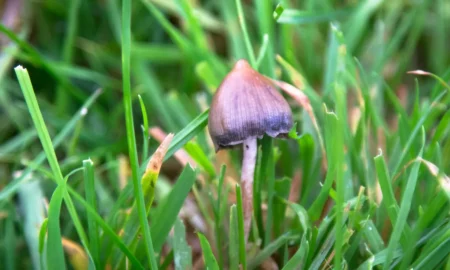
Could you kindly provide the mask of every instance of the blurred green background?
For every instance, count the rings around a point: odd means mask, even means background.
[[[156,184],[149,221],[159,269],[196,269],[234,269],[244,252],[238,243],[236,212],[235,185],[239,180],[241,151],[234,150],[215,153],[206,130],[207,112],[212,96],[224,77],[238,59],[256,59],[258,71],[269,77],[287,82],[306,95],[314,113],[313,117],[292,97],[285,95],[293,110],[296,127],[286,141],[261,139],[255,181],[255,201],[254,224],[246,260],[248,268],[281,269],[369,269],[450,269],[449,177],[450,125],[448,83],[450,76],[450,0],[350,0],[346,1],[318,0],[291,1],[131,0],[131,96],[139,162],[142,168],[168,132],[176,134]],[[52,139],[61,171],[65,177],[73,172],[68,181],[72,196],[85,196],[86,175],[78,170],[89,157],[94,163],[96,204],[88,201],[119,239],[134,205],[128,158],[127,133],[124,114],[122,31],[124,4],[117,0],[2,0],[1,5],[0,56],[0,269],[30,269],[47,268],[45,232],[41,226],[47,216],[47,206],[57,186],[48,165],[13,68],[19,64],[28,70],[46,126]],[[59,221],[68,268],[124,269],[125,263],[120,254],[102,228],[92,231],[88,213],[80,201],[75,201],[74,208],[63,204]],[[142,267],[149,268],[140,233],[133,245],[123,240]],[[98,254],[86,254],[88,246],[92,248],[91,232],[99,235]],[[79,212],[81,226],[77,228],[69,209]],[[88,230],[87,245],[80,235],[80,228]],[[202,232],[206,237],[202,243],[195,232]],[[221,176],[220,167],[226,163],[226,173]],[[188,261],[183,266],[175,262],[180,258]],[[130,223],[140,226],[136,217]],[[195,169],[195,174],[187,165],[188,161]],[[175,223],[175,232],[169,232]]]

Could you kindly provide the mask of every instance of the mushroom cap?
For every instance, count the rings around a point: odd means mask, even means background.
[[[286,137],[293,124],[291,110],[287,102],[274,86],[271,81],[250,67],[247,61],[243,60],[239,60],[234,67],[222,82],[214,95],[210,109],[208,125],[210,135],[217,151],[221,149],[230,147],[240,144],[245,140],[253,137],[260,138],[265,134],[274,137]]]

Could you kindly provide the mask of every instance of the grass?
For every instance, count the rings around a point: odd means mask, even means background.
[[[123,0],[94,1],[70,0],[66,6],[59,1],[8,1],[2,3],[3,10],[21,22],[15,25],[2,16],[1,33],[3,47],[0,56],[0,269],[125,269],[257,269],[263,266],[270,269],[343,269],[450,269],[450,154],[450,121],[449,106],[450,54],[448,50],[450,16],[445,11],[450,7],[446,1],[390,1],[372,0],[337,2],[328,0],[308,1],[255,1]],[[259,141],[257,164],[255,171],[253,224],[247,245],[243,236],[240,178],[241,149],[215,152],[207,133],[208,108],[213,94],[236,60],[244,57],[261,73],[299,88],[286,98],[291,106],[296,124],[285,141],[265,137]],[[5,8],[12,2],[21,4],[21,9]]]

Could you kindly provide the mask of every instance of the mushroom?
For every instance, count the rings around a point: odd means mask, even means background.
[[[243,157],[241,179],[243,202],[245,240],[247,240],[250,229],[253,206],[253,182],[257,151],[257,139],[262,137],[266,134],[272,137],[286,137],[293,124],[291,110],[287,102],[274,86],[270,80],[251,68],[246,60],[239,60],[222,82],[214,95],[210,109],[208,125],[209,132],[215,147],[216,152],[222,149],[243,144]]]

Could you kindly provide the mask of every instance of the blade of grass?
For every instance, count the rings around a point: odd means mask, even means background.
[[[306,233],[304,233],[298,249],[291,259],[286,263],[282,269],[283,270],[284,270],[305,269],[305,265],[309,248],[309,242],[306,237]]]
[[[45,125],[43,117],[38,105],[30,79],[27,70],[18,65],[15,70],[17,76],[28,107],[36,129],[47,157],[50,166],[58,185],[63,184],[63,177],[57,161],[56,155],[53,146],[51,142],[50,136]]]
[[[184,128],[180,132],[176,133],[166,154],[164,160],[169,159],[177,150],[181,149],[184,145],[201,131],[207,125],[209,109],[199,115],[194,119]],[[142,172],[146,168],[142,165],[140,171]],[[146,165],[150,159],[149,157],[145,163]]]
[[[357,270],[359,270],[374,269],[371,267],[376,266],[381,264],[386,261],[387,253],[387,249],[385,249],[380,252],[372,256],[357,268]],[[393,259],[397,259],[403,255],[402,250],[399,248],[394,251],[393,255]]]
[[[318,270],[325,260],[327,256],[332,248],[335,241],[336,232],[335,234],[334,229],[335,228],[333,228],[328,235],[324,242],[321,246],[315,258],[312,262],[308,269],[314,270]],[[339,266],[335,268],[339,269],[341,267]]]
[[[229,265],[230,269],[239,269],[239,253],[240,255],[239,249],[240,251],[239,244],[239,233],[238,218],[237,207],[234,203],[234,205],[232,205],[230,209],[229,240],[228,255],[229,253]]]
[[[187,22],[188,24],[187,28],[191,35],[192,40],[194,41],[196,46],[202,50],[208,50],[208,47],[207,38],[202,28],[201,27],[197,16],[194,15],[194,11],[192,6],[192,2],[191,2],[187,0],[177,0],[179,6],[180,5],[181,6],[182,14],[184,18]]]
[[[348,16],[348,15],[352,14],[353,10],[347,9],[343,9],[332,11],[326,11],[320,12],[316,11],[291,9],[285,9],[280,16],[276,21],[281,24],[293,24],[298,25],[309,24],[313,24],[326,22],[337,21]]]
[[[2,210],[6,210],[8,214],[2,226],[4,226],[4,236],[1,242],[3,247],[2,250],[3,259],[2,261],[5,268],[9,270],[13,270],[17,269],[17,265],[16,260],[18,256],[16,250],[8,247],[16,246],[17,241],[17,237],[14,226],[15,217],[14,210],[12,205],[2,205]]]
[[[388,214],[390,220],[393,225],[398,217],[399,209],[398,202],[397,204],[392,186],[392,181],[390,176],[385,162],[382,153],[381,153],[374,158],[376,170],[381,190],[383,197],[382,203]],[[405,240],[406,235],[410,232],[409,226],[406,223],[405,228],[405,234],[402,238],[402,241]]]
[[[55,190],[52,195],[49,206],[48,220],[48,224],[47,231],[48,229],[47,252],[47,257],[46,264],[49,269],[66,269],[66,266],[62,242],[61,230],[59,222],[60,216],[61,206],[63,198],[64,186],[60,184]]]
[[[416,185],[420,163],[416,161],[412,168],[410,173],[408,179],[402,198],[401,202],[398,216],[395,223],[394,229],[391,236],[388,246],[387,251],[387,256],[382,269],[389,269],[394,255],[394,251],[401,237],[402,232],[406,224],[408,215],[410,210],[414,192]],[[418,155],[419,159],[422,156],[425,145],[425,131],[422,126],[422,146],[420,151]]]
[[[258,69],[258,60],[255,60],[255,67],[259,72],[267,75],[271,77],[275,77],[275,61],[274,48],[275,42],[270,42],[264,43],[265,37],[269,40],[275,40],[275,34],[274,30],[275,28],[274,23],[276,22],[272,19],[273,13],[273,3],[270,1],[255,1],[256,9],[256,16],[259,28],[259,36],[263,38],[263,43],[261,47],[261,52],[265,52],[257,57],[261,58],[262,67]],[[255,58],[254,51],[253,52],[253,58]],[[238,16],[239,14],[239,8],[238,10]],[[245,38],[245,31],[244,36]]]
[[[218,265],[215,257],[213,253],[210,245],[208,241],[204,235],[200,233],[198,233],[198,235],[202,249],[203,256],[206,268],[207,269],[215,270],[219,270],[219,266]]]
[[[261,161],[262,172],[261,176],[264,177],[267,188],[267,196],[268,196],[266,221],[264,231],[264,238],[263,242],[264,246],[270,243],[272,239],[273,227],[274,222],[273,218],[275,191],[275,165],[273,153],[273,140],[268,136],[264,136],[262,143],[262,163]]]
[[[95,182],[93,162],[89,159],[83,161],[84,175],[85,188],[85,192],[86,200],[93,209],[97,211],[97,207],[95,187]],[[99,269],[101,269],[99,259],[100,261],[100,251],[99,232],[98,227],[93,218],[89,215],[87,216],[88,224],[89,244],[90,250],[94,260],[95,265]]]
[[[187,152],[194,160],[197,164],[201,166],[203,170],[205,170],[211,178],[214,178],[216,174],[214,166],[207,155],[202,149],[198,143],[191,141],[185,144],[184,148]]]
[[[250,39],[247,29],[243,10],[241,0],[235,0],[235,2],[237,9],[238,18],[242,33],[243,33],[244,40],[247,51],[247,56],[251,65],[253,68],[257,68],[255,56]]]
[[[145,159],[148,155],[149,133],[149,128],[147,112],[144,102],[141,97],[141,95],[138,95],[139,100],[142,114],[143,120],[142,128],[143,138],[143,143],[142,156],[141,161],[144,161]]]
[[[139,179],[139,169],[136,145],[136,141],[134,127],[132,111],[131,85],[130,70],[131,33],[131,0],[124,0],[122,3],[122,65],[123,87],[123,101],[125,110],[125,114],[127,137],[129,155],[132,172],[132,178],[134,190],[134,196],[137,205],[139,218],[143,234],[144,244],[148,263],[151,269],[156,270],[157,266],[156,258],[153,247],[152,238],[149,225],[147,219],[143,192]]]
[[[431,103],[432,105],[428,107],[421,113],[421,117],[414,127],[406,143],[402,148],[401,153],[399,158],[391,161],[392,175],[396,175],[405,158],[411,147],[414,141],[422,126],[428,117],[431,113],[433,108],[434,108],[434,104],[438,104],[439,101],[443,98],[446,93],[447,92],[443,92],[437,96]]]
[[[225,174],[226,170],[226,166],[224,163],[221,167],[220,171],[218,184],[217,189],[217,200],[216,204],[214,208],[215,226],[216,248],[218,251],[218,258],[219,264],[223,269],[223,264],[222,243],[222,225],[221,227],[222,221],[222,210],[221,202],[222,200],[222,187],[224,184]]]
[[[154,243],[155,251],[159,253],[176,219],[181,208],[195,181],[196,172],[188,165],[187,165],[176,182],[168,196],[157,208],[152,216],[152,220],[156,221],[154,227],[153,225],[152,236]]]
[[[353,12],[348,20],[345,25],[345,32],[347,41],[348,51],[353,52],[356,46],[359,42],[366,28],[367,23],[368,24],[372,14],[376,11],[383,2],[382,0],[367,0],[365,1],[361,1],[357,9]]]
[[[342,151],[334,146],[334,139],[335,131],[340,128],[338,125],[338,117],[333,112],[329,112],[325,105],[324,107],[325,113],[325,139],[327,158],[331,161],[328,162],[329,166],[326,177],[319,194],[318,195],[311,206],[308,210],[308,214],[312,221],[319,219],[322,212],[323,207],[329,195],[329,192],[332,186],[334,178],[336,175],[336,167],[332,161],[336,160],[335,156],[337,151]]]
[[[344,233],[346,230],[344,222],[345,193],[348,186],[344,178],[345,155],[345,149],[347,148],[344,141],[346,122],[345,123],[347,109],[344,100],[346,96],[345,86],[342,83],[342,78],[336,79],[335,91],[336,107],[338,115],[335,123],[336,127],[333,132],[333,141],[332,146],[334,149],[331,153],[333,154],[329,163],[333,163],[335,170],[335,179],[337,195],[335,201],[336,203],[335,208],[336,214],[335,227],[334,229],[336,234],[335,238],[334,253],[334,265],[341,268],[341,261],[343,256],[342,252],[342,248],[344,244]],[[338,74],[338,78],[342,76],[342,74]]]
[[[260,49],[258,53],[258,56],[256,60],[256,69],[259,69],[266,55],[270,41],[269,43],[269,37],[266,33],[263,37],[263,41]]]
[[[238,233],[239,241],[239,260],[241,264],[242,269],[245,270],[247,269],[246,254],[246,240],[244,234],[244,223],[243,210],[241,188],[239,184],[236,184],[236,190],[237,212]]]
[[[287,232],[279,237],[269,244],[262,250],[253,258],[249,261],[248,266],[249,269],[253,269],[255,268],[268,258],[274,253],[281,247],[293,238],[290,232]]]

